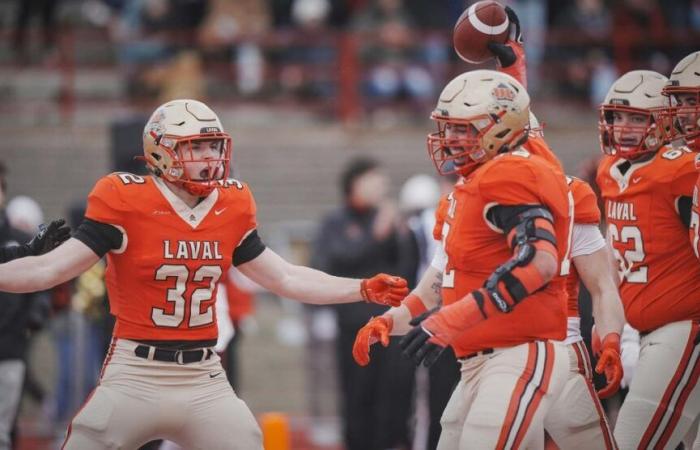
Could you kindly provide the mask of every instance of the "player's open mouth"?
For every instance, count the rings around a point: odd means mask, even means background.
[[[621,138],[620,141],[620,145],[623,147],[632,147],[638,145],[640,140],[638,138],[632,137],[629,137],[625,138]]]

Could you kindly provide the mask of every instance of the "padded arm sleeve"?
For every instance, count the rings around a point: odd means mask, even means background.
[[[121,247],[123,238],[122,232],[114,226],[85,218],[75,232],[74,237],[82,242],[90,248],[97,256],[102,257],[111,250],[117,249]]]
[[[483,287],[470,293],[461,300],[443,308],[440,317],[446,327],[455,327],[466,330],[493,316],[508,313],[521,301],[537,291],[545,287],[548,281],[532,262],[537,252],[547,252],[557,257],[555,233],[550,212],[544,207],[536,205],[528,208],[514,207],[510,210],[519,218],[504,217],[512,226],[508,234],[508,242],[512,244],[513,257],[497,268],[486,281]]]

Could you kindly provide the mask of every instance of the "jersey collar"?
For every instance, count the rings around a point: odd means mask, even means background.
[[[218,189],[214,189],[208,196],[193,208],[191,208],[167,187],[163,181],[157,177],[152,177],[156,186],[178,216],[193,229],[196,229],[198,226],[207,215],[216,203],[218,199]]]
[[[654,156],[645,161],[636,162],[621,158],[617,160],[610,166],[609,173],[611,177],[618,185],[620,194],[629,187],[632,174],[639,169],[652,163],[656,158],[656,153]],[[620,166],[626,163],[631,163],[624,175],[620,169]]]

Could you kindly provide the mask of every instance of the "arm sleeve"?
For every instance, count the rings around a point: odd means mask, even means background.
[[[506,235],[519,223],[519,215],[528,210],[538,208],[547,208],[542,205],[511,205],[513,206],[496,205],[488,210],[487,215],[488,220],[499,229],[503,230]]]
[[[99,222],[85,218],[75,232],[74,237],[82,242],[90,248],[97,256],[102,257],[111,250],[117,249],[121,247],[123,239],[123,235],[121,231],[112,225]]]
[[[253,229],[234,250],[233,255],[233,265],[236,266],[246,263],[254,259],[264,251],[266,247],[259,236],[257,230]]]
[[[571,257],[573,258],[579,256],[589,255],[604,247],[606,243],[597,225],[587,224],[579,224],[575,223],[573,228],[571,250]]]
[[[686,196],[682,196],[677,199],[677,207],[678,213],[683,224],[688,228],[690,228],[691,213],[692,207],[692,197]]]

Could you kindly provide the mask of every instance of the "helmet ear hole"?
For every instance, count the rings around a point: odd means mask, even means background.
[[[495,135],[496,138],[501,139],[505,137],[511,131],[510,129],[506,129],[502,131]]]
[[[152,158],[156,160],[156,161],[160,161],[161,159],[161,155],[160,155],[156,153],[152,152],[151,154]]]

